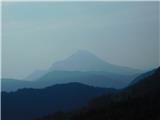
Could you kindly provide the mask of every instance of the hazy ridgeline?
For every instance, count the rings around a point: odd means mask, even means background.
[[[2,120],[160,120],[160,79],[159,56],[159,49],[159,2],[153,2],[22,2],[2,2],[2,56],[1,101],[1,110]]]

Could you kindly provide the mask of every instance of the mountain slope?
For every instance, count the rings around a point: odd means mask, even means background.
[[[98,97],[90,102],[87,106],[82,109],[78,111],[66,112],[58,112],[44,117],[37,120],[68,120],[66,119],[73,120],[123,120],[159,120],[160,118],[160,89],[160,67],[153,71],[152,70],[153,73],[137,82],[126,88],[116,93],[99,97]]]
[[[33,81],[38,79],[45,75],[48,71],[42,70],[39,70],[35,71],[30,75],[23,79],[26,80]]]
[[[88,109],[79,114],[79,113],[74,116],[73,119],[76,120],[90,120],[90,119],[94,120],[98,120],[98,118],[103,118],[100,120],[107,120],[105,119],[116,120],[143,120],[159,120],[160,116],[159,114],[160,102],[160,68],[158,68],[153,74],[136,83],[136,84],[130,86],[119,93],[111,96],[107,96],[99,98],[92,103],[88,108]]]
[[[109,89],[93,87],[78,83],[69,83],[67,84],[62,84],[56,85],[42,89],[22,89],[15,92],[5,93],[7,92],[2,92],[2,119],[5,120],[31,120],[34,118],[39,117],[48,113],[55,111],[62,110],[66,111],[81,107],[85,105],[88,101],[95,97],[103,94],[110,93],[116,91],[113,89]]]
[[[140,80],[144,80],[143,79],[148,77],[152,75],[155,71],[156,70],[152,70],[147,72],[146,72],[142,74],[137,77],[130,83],[131,85],[136,83],[140,81]]]

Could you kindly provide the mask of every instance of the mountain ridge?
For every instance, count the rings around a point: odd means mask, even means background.
[[[111,93],[117,90],[111,89],[94,87],[86,85],[79,83],[74,83],[76,82],[73,83],[61,84],[55,85],[41,89],[37,89],[27,88],[21,89],[15,92],[3,92],[1,93],[2,97],[2,119],[5,120],[30,120],[39,117],[44,114],[54,111],[62,110],[67,111],[74,109],[79,108],[85,105],[88,101],[97,96],[99,96],[107,93]]]
[[[42,88],[53,85],[59,83],[60,83],[79,82],[85,84],[97,87],[114,88],[118,88],[116,89],[122,88],[128,85],[137,75],[121,75],[110,73],[104,72],[86,71],[88,72],[76,71],[53,71],[49,72],[37,80],[31,81],[25,81],[25,82],[18,80],[11,81],[11,80],[7,82],[6,81],[2,79],[2,91],[14,91],[18,89],[25,88]]]

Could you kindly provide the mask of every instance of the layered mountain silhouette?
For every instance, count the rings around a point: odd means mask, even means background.
[[[79,82],[84,84],[91,85],[96,87],[115,88],[119,89],[120,88],[126,87],[137,75],[138,74],[130,75],[123,75],[115,74],[104,72],[91,72],[71,71],[53,71],[47,73],[43,76],[37,80],[32,81],[22,80],[4,79],[0,80],[2,81],[2,91],[16,91],[17,89],[24,88],[42,88],[59,83],[60,83]]]
[[[21,88],[42,88],[55,84],[59,83],[78,82],[93,86],[111,88],[122,88],[127,86],[133,79],[139,75],[142,71],[137,70],[126,67],[123,67],[111,64],[104,61],[99,58],[93,54],[87,51],[82,51],[82,50],[73,54],[73,55],[62,61],[57,62],[52,65],[49,70],[45,71],[41,71],[35,72],[29,76],[28,76],[24,82],[16,80],[2,79],[2,90],[5,91],[14,91]],[[29,81],[32,80],[31,82],[26,82]]]
[[[98,87],[115,88],[122,88],[128,85],[129,83],[136,75],[121,75],[115,74],[104,72],[89,72],[71,71],[53,71],[48,73],[38,80],[36,84],[37,85],[40,87],[47,86],[51,84],[58,83],[62,83],[77,82]]]
[[[57,112],[36,120],[100,120],[151,120],[159,120],[160,118],[160,113],[159,115],[160,107],[160,67],[156,69],[145,74],[145,78],[143,73],[141,76],[138,77],[143,78],[137,81],[137,78],[135,83],[130,85],[130,86],[115,93],[98,97],[90,102],[87,106],[82,109],[70,112]]]
[[[1,96],[2,120],[32,120],[38,118],[38,120],[106,120],[159,120],[160,118],[159,112],[160,104],[160,68],[158,68],[140,75],[141,71],[124,67],[113,65],[106,62],[100,59],[91,53],[84,51],[79,51],[71,56],[65,60],[58,62],[54,63],[50,69],[43,74],[44,70],[41,75],[32,74],[30,78],[31,81],[26,81],[11,79],[2,79],[2,91],[12,91],[10,92],[1,92]]]
[[[7,93],[8,92],[2,92],[2,102],[1,100],[2,106],[2,120],[33,120],[33,119],[49,113],[52,112],[61,110],[63,111],[67,111],[72,110],[76,108],[79,108],[87,104],[87,102],[94,98],[94,97],[115,92],[117,91],[114,89],[110,89],[94,87],[86,85],[79,83],[69,83],[67,84],[59,84],[42,89],[21,89],[15,92],[11,92]]]

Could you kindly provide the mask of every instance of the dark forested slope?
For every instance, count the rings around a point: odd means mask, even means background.
[[[157,68],[153,73],[143,79],[142,79],[128,87],[116,93],[99,97],[91,101],[87,106],[80,110],[67,113],[61,112],[54,113],[44,117],[38,120],[160,120],[160,68]]]

